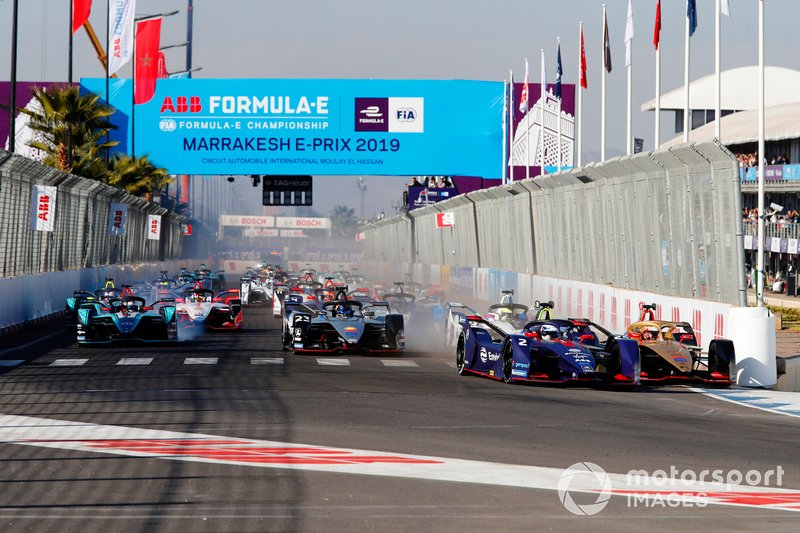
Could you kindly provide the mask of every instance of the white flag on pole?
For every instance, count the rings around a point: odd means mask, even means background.
[[[632,42],[634,35],[633,19],[632,8],[632,4],[630,0],[628,2],[627,18],[626,22],[625,37],[624,36],[626,51],[626,66],[630,66],[632,59]]]
[[[109,26],[108,31],[109,39],[108,62],[108,71],[110,76],[115,73],[133,57],[133,43],[135,0],[110,0],[109,7]]]
[[[730,9],[729,0],[721,0],[721,6],[720,4],[721,13],[727,16],[731,16],[730,11]]]
[[[112,203],[110,205],[108,229],[110,234],[117,236],[124,236],[127,220],[128,204],[122,203]]]

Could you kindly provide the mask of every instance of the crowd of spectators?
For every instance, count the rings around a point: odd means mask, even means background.
[[[758,166],[758,154],[754,152],[752,153],[742,153],[736,155],[739,165],[744,168]],[[774,165],[780,165],[791,164],[785,154],[779,154],[765,160],[765,164]]]
[[[411,182],[408,186],[411,187],[425,187],[430,189],[441,188],[450,188],[454,187],[451,179],[447,176],[414,176]]]
[[[768,223],[776,223],[780,224],[785,223],[800,223],[800,212],[795,209],[789,209],[786,213],[768,212],[768,215],[765,220]],[[743,210],[743,222],[752,222],[754,223],[758,221],[758,208],[749,208],[745,207]]]

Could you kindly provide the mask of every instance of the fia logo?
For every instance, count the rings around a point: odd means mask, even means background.
[[[416,110],[413,108],[400,108],[396,110],[396,117],[398,121],[403,122],[412,122],[416,120],[417,114]]]
[[[160,130],[164,132],[174,132],[177,128],[177,124],[175,120],[169,119],[162,119],[159,124]]]

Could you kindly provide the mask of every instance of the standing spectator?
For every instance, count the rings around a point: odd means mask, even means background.
[[[418,181],[417,176],[412,177],[412,181],[409,186],[412,187],[421,187],[424,185]]]

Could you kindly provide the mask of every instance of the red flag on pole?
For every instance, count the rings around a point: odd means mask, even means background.
[[[141,104],[146,103],[153,97],[159,72],[158,60],[159,56],[161,23],[162,19],[158,17],[136,23],[134,59],[135,69],[135,91],[134,104]]]
[[[73,6],[72,33],[76,32],[86,23],[89,18],[92,0],[72,0]]]
[[[158,55],[158,72],[157,76],[159,79],[163,78],[167,78],[169,75],[166,68],[165,53],[161,50],[159,50]]]
[[[661,21],[661,7],[660,0],[657,0],[653,40],[653,44],[656,50],[660,49],[659,48],[660,41]]]
[[[583,89],[587,89],[588,87],[587,69],[584,42],[584,37],[582,28],[581,27],[580,40],[580,85]]]

